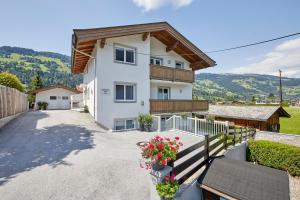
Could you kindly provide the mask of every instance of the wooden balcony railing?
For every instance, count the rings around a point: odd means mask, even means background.
[[[162,80],[173,81],[182,82],[193,83],[195,78],[194,73],[194,71],[190,70],[180,69],[168,67],[157,65],[150,65],[150,79]]]
[[[166,100],[150,99],[150,113],[154,114],[155,113],[169,113],[188,112],[207,111],[208,109],[208,101],[204,100]]]

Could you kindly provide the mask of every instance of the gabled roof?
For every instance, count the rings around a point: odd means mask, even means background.
[[[267,121],[273,114],[277,112],[278,113],[280,117],[290,117],[290,116],[282,107],[278,106],[225,106],[219,105],[221,106],[215,105],[210,105],[209,107],[208,114],[220,117],[226,118],[243,119],[259,121]]]
[[[91,55],[97,40],[100,40],[101,45],[105,46],[105,39],[108,38],[118,37],[131,35],[142,34],[141,40],[145,40],[149,34],[159,40],[167,46],[167,48],[171,49],[191,63],[190,67],[194,70],[201,69],[209,67],[216,65],[216,62],[209,57],[174,28],[166,22],[159,22],[155,23],[151,23],[130,25],[109,27],[89,29],[73,29],[74,33],[72,36],[72,46],[78,50],[86,54]],[[90,57],[72,49],[72,73],[82,73]]]
[[[63,89],[68,90],[75,93],[81,93],[75,89],[67,87],[68,86],[60,85],[54,85],[52,86],[44,87],[39,89],[33,90],[28,92],[28,94],[36,94],[43,91],[54,89],[59,88]]]
[[[201,175],[198,180],[200,187],[206,190],[224,197],[225,196],[231,199],[248,200],[289,200],[289,180],[287,172],[255,164],[248,162],[235,160],[224,157],[214,158],[213,160]]]

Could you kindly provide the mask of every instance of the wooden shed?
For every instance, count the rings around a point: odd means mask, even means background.
[[[274,131],[279,132],[280,128],[279,117],[291,117],[281,106],[231,106],[213,105],[209,105],[209,111],[205,114],[214,115],[216,120],[233,122],[236,125],[256,128],[260,130],[269,131]]]

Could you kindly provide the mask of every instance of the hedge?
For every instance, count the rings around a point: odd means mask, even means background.
[[[19,79],[18,79],[16,75],[6,72],[2,72],[1,74],[0,72],[0,85],[2,85],[12,88],[14,88],[22,92],[24,91],[23,85],[22,84]]]
[[[293,146],[285,144],[270,141],[260,140],[257,141],[251,140],[248,143],[247,156],[247,160],[252,162],[256,162],[261,165],[271,167],[277,169],[288,171],[292,176],[300,176],[300,147]]]

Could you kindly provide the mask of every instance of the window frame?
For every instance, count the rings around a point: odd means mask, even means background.
[[[49,100],[52,101],[56,100],[55,101],[57,100],[57,96],[49,96]],[[55,97],[55,99],[54,99],[50,97]]]
[[[169,87],[163,87],[159,86],[157,89],[157,99],[162,100],[170,100],[171,98],[171,88]],[[159,90],[162,89],[162,90],[167,89],[168,91],[168,99],[163,99],[165,98],[161,99],[159,97]]]
[[[154,60],[154,64],[151,65],[157,65],[155,62],[156,60],[160,60],[161,63],[160,66],[163,66],[163,58],[152,56],[150,58],[150,65],[151,63],[151,59],[153,59]]]
[[[175,68],[178,69],[184,69],[184,62],[180,61],[177,61],[176,59],[175,64]],[[177,68],[176,64],[177,66],[177,64],[181,64],[181,68]]]
[[[115,82],[114,85],[114,99],[115,103],[136,103],[137,101],[137,84],[135,83],[119,82]],[[117,91],[116,86],[118,85],[122,85],[124,89],[124,94],[123,99],[117,99]],[[133,99],[131,100],[126,99],[126,94],[127,94],[126,90],[126,86],[133,86]]]
[[[137,48],[135,47],[128,46],[120,44],[115,43],[114,45],[113,52],[114,58],[113,58],[115,63],[118,63],[132,65],[137,65]],[[116,49],[123,49],[124,51],[123,53],[124,59],[125,60],[121,61],[116,59]],[[132,51],[133,51],[133,58],[134,62],[133,63],[131,62],[127,62],[126,59],[126,53],[127,51],[125,50]]]
[[[120,131],[133,130],[137,128],[137,125],[136,118],[116,118],[118,119],[114,119],[114,131]],[[124,123],[124,129],[121,129],[117,130],[116,127],[117,121],[123,121]],[[127,128],[127,121],[129,121],[129,120],[133,121],[133,123],[134,127],[132,128]]]

